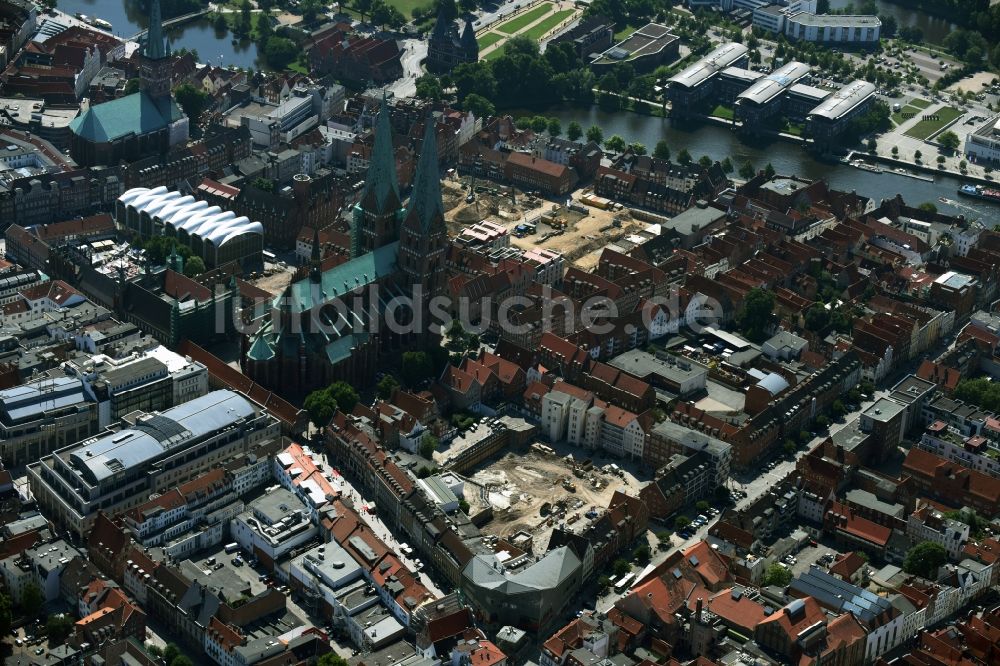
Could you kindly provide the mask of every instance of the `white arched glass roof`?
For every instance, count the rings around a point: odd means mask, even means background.
[[[144,212],[177,230],[183,229],[190,234],[212,242],[216,247],[220,247],[233,238],[249,233],[264,235],[261,222],[253,222],[244,216],[237,216],[232,212],[196,199],[189,195],[184,195],[161,186],[152,189],[146,188],[132,188],[119,197],[119,201],[141,213]]]

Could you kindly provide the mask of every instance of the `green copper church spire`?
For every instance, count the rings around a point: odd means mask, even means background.
[[[151,0],[150,5],[150,15],[149,22],[144,49],[144,54],[148,59],[158,60],[167,57],[167,47],[163,30],[160,3],[160,0]]]
[[[369,168],[367,174],[364,191],[361,198],[362,202],[373,203],[378,213],[383,213],[387,205],[397,205],[400,200],[399,188],[392,139],[392,130],[389,117],[389,104],[384,90],[381,105],[376,121],[375,130],[375,140]],[[374,195],[374,202],[368,202],[369,195]],[[395,199],[390,199],[389,193],[395,194]]]
[[[420,231],[427,233],[437,224],[443,224],[444,210],[440,182],[440,174],[438,154],[436,142],[435,121],[433,115],[429,114],[426,120],[425,131],[406,218],[408,222],[413,215],[420,221]]]

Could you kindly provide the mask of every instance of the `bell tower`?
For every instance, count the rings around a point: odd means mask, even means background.
[[[171,89],[171,60],[169,56],[169,50],[163,30],[160,4],[160,0],[151,0],[149,26],[142,47],[140,62],[140,79],[141,89],[146,92],[155,100],[169,97]]]
[[[352,212],[352,257],[360,256],[397,240],[399,235],[399,223],[402,210],[389,115],[389,106],[384,92],[381,105],[376,121],[374,145],[362,195]]]
[[[440,183],[440,176],[434,117],[430,115],[427,120],[412,192],[401,230],[397,261],[410,286],[421,285],[425,299],[443,293],[445,285],[445,259],[448,241]]]

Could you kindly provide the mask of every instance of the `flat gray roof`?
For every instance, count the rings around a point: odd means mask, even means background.
[[[799,12],[789,17],[791,21],[799,23],[806,26],[829,27],[875,27],[881,25],[881,21],[877,16],[871,15],[846,15],[824,14],[814,14],[810,12]]]
[[[629,350],[609,360],[607,364],[640,378],[647,377],[651,375],[658,375],[679,384],[685,380],[708,372],[707,367],[688,359],[670,357],[667,361],[641,350]]]
[[[809,116],[817,116],[834,120],[843,116],[876,93],[876,85],[860,79],[853,81],[831,95],[809,112]]]
[[[787,63],[772,73],[757,81],[737,97],[737,102],[745,100],[761,105],[768,103],[782,93],[788,88],[810,72],[809,66],[796,60]]]
[[[257,412],[248,400],[229,390],[219,390],[157,414],[147,415],[140,418],[133,427],[92,440],[80,443],[70,454],[71,464],[93,483],[134,467],[151,462],[161,455],[190,441],[227,428],[241,419],[253,416]]]
[[[735,62],[748,53],[748,48],[742,44],[731,42],[720,46],[701,59],[670,78],[670,83],[684,86],[690,88],[694,88],[710,78],[723,69],[730,66]]]

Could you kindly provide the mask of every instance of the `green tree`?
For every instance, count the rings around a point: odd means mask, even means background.
[[[352,385],[343,381],[337,381],[330,385],[327,390],[341,412],[350,412],[361,398],[358,393]]]
[[[846,414],[847,410],[844,404],[841,400],[837,399],[832,403],[831,412],[838,417],[842,416]]]
[[[377,396],[382,399],[387,400],[391,397],[394,391],[399,385],[398,380],[392,375],[386,373],[378,383],[376,387]]]
[[[774,296],[773,292],[759,288],[755,288],[750,290],[744,300],[743,307],[738,318],[741,331],[750,341],[760,343],[767,339],[770,329],[774,304]]]
[[[459,508],[464,514],[469,515],[471,510],[470,504],[466,500],[462,499],[459,502]]]
[[[727,156],[722,160],[721,165],[722,169],[724,173],[729,174],[734,171],[734,167],[730,158]]]
[[[235,32],[239,35],[244,37],[250,35],[252,28],[252,9],[249,0],[241,0],[239,15],[236,23]]]
[[[265,57],[269,65],[276,70],[283,70],[297,58],[299,54],[299,48],[293,40],[275,35],[267,40],[264,52]]]
[[[639,142],[635,142],[628,144],[627,148],[634,154],[637,155],[642,156],[647,154],[647,149],[643,143]]]
[[[462,104],[462,108],[467,111],[472,113],[475,117],[485,119],[495,114],[495,108],[494,104],[484,97],[478,94],[470,93],[465,98]]]
[[[433,470],[429,467],[423,464],[417,471],[417,479],[423,479],[428,477],[432,474]]]
[[[173,660],[181,656],[179,648],[174,643],[167,643],[163,652],[163,659],[166,664],[172,664]]]
[[[561,135],[562,131],[561,123],[558,118],[553,117],[548,120],[547,127],[547,131],[549,135],[553,137],[557,137]]]
[[[664,140],[659,140],[654,149],[654,157],[664,160],[670,160],[671,152],[668,143]]]
[[[192,661],[187,656],[181,655],[170,662],[169,666],[194,666]]]
[[[710,503],[704,500],[697,501],[695,506],[699,513],[703,513],[709,510],[711,506]]]
[[[616,134],[607,139],[604,144],[607,149],[613,152],[623,152],[626,148],[626,142],[621,136]]]
[[[273,192],[275,187],[274,181],[268,178],[262,177],[257,177],[251,182],[251,186],[265,192]]]
[[[28,619],[33,619],[39,615],[44,604],[44,597],[42,591],[37,584],[32,582],[27,585],[22,592],[20,606],[23,613]]]
[[[805,318],[805,326],[809,331],[818,332],[826,328],[830,321],[830,313],[822,303],[815,303],[806,311]]]
[[[270,14],[261,12],[257,15],[256,22],[256,36],[258,44],[266,44],[268,40],[274,33]]]
[[[373,7],[373,0],[352,0],[351,5],[355,11],[357,11],[361,16],[362,23],[366,18],[370,13]]]
[[[624,575],[631,571],[632,566],[629,562],[620,558],[615,560],[613,564],[613,571],[617,579]]]
[[[124,88],[124,94],[127,95],[134,94],[140,90],[140,79],[136,78],[128,79]]]
[[[915,161],[919,163],[921,161],[922,157],[922,153],[919,149],[914,152],[914,157]]]
[[[214,16],[213,22],[213,26],[216,31],[224,34],[228,29],[228,23],[224,14],[219,13]]]
[[[342,657],[331,651],[321,656],[317,662],[317,666],[348,666],[348,662]]]
[[[687,165],[691,163],[693,159],[689,152],[686,148],[682,148],[679,152],[677,156],[677,161],[682,164]]]
[[[898,146],[893,146],[891,149],[891,153],[893,158],[898,158],[899,150]]]
[[[648,544],[643,543],[633,551],[633,560],[641,564],[644,564],[648,562],[650,558],[650,549]]]
[[[433,453],[437,450],[439,443],[439,439],[430,433],[426,433],[421,440],[420,449],[420,455],[428,460],[433,460]]]
[[[439,80],[434,76],[430,74],[425,74],[416,79],[416,95],[422,99],[439,100],[443,97],[444,93]]]
[[[567,138],[572,141],[576,141],[583,135],[583,131],[581,125],[576,121],[571,121],[567,128]]]
[[[661,531],[656,533],[657,540],[661,543],[671,543],[672,536],[670,532],[665,531]]]
[[[691,523],[690,519],[687,516],[681,515],[675,517],[673,525],[675,531],[681,531],[688,527]]]
[[[748,159],[740,168],[738,172],[741,178],[745,180],[749,180],[755,176],[756,176],[756,170],[753,164]]]
[[[403,383],[410,387],[414,387],[423,381],[432,378],[434,374],[434,368],[431,357],[427,352],[419,351],[411,351],[402,353],[401,376]]]
[[[57,643],[63,642],[72,631],[74,626],[73,620],[64,613],[49,615],[46,624],[46,634],[49,639]]]
[[[592,141],[600,145],[603,141],[603,131],[599,126],[593,125],[589,127],[586,133],[586,137],[588,141]]]
[[[795,441],[790,438],[785,438],[783,445],[783,449],[787,454],[792,455],[796,452],[798,446]]]
[[[770,162],[768,162],[764,170],[766,179],[772,179],[775,175],[775,170]]]
[[[792,576],[791,571],[777,563],[773,563],[765,572],[762,582],[765,586],[774,586],[784,588],[791,582]]]
[[[822,414],[816,417],[816,426],[822,430],[824,430],[829,427],[830,423],[829,418],[825,415]]]
[[[304,401],[303,406],[309,414],[312,422],[318,426],[325,426],[331,420],[336,408],[336,403],[332,397],[326,389],[318,389],[308,394]]]
[[[957,134],[949,129],[937,136],[937,141],[941,147],[947,150],[952,151],[956,150],[959,146],[960,140]]]
[[[539,134],[547,130],[548,124],[548,117],[537,115],[532,118],[531,124],[531,128],[534,132]]]
[[[602,575],[598,578],[597,583],[599,590],[606,590],[610,587],[611,583],[610,578],[606,575]]]
[[[937,206],[932,202],[924,202],[918,205],[918,207],[921,210],[932,213],[937,213]]]
[[[204,90],[189,83],[184,83],[174,88],[174,96],[178,104],[189,119],[191,123],[196,123],[202,112],[210,96]]]
[[[934,542],[924,541],[910,548],[902,566],[906,572],[926,578],[934,579],[940,566],[944,565],[948,560],[947,552],[943,546]]]
[[[192,256],[184,262],[184,274],[188,277],[195,277],[207,271],[207,268],[205,262],[200,256]]]

